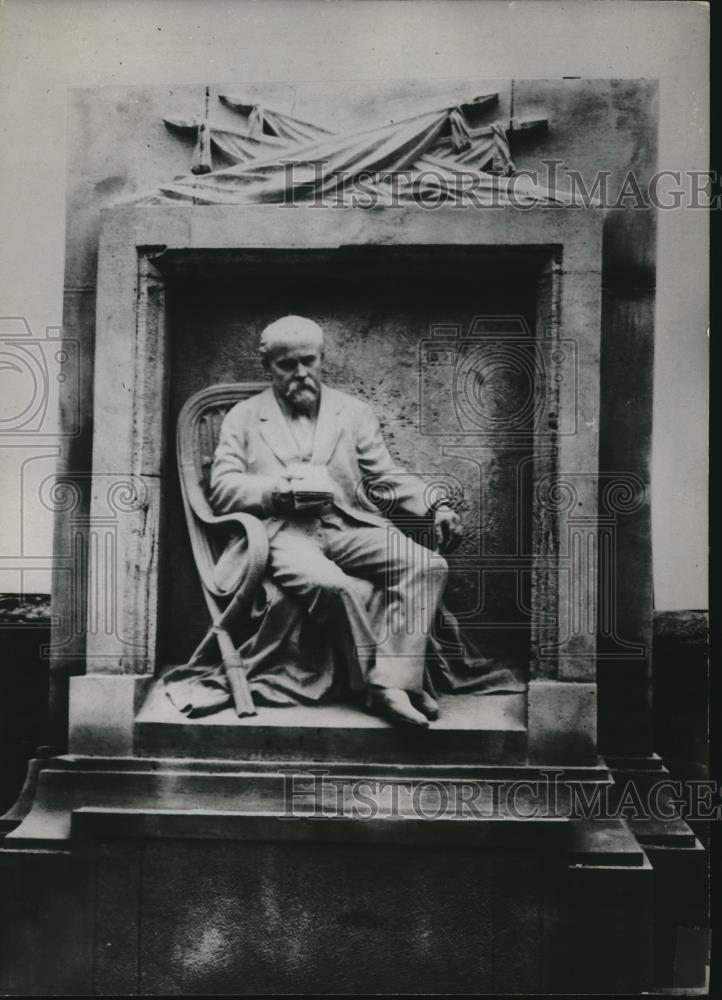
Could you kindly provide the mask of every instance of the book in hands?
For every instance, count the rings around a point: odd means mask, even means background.
[[[312,465],[305,463],[295,463],[288,469],[293,507],[298,512],[323,506],[333,500],[335,493],[335,488],[326,466]]]

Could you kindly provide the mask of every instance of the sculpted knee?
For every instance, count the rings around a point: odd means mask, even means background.
[[[420,581],[429,581],[437,589],[445,587],[448,576],[448,565],[446,559],[442,556],[421,545],[416,544],[407,546],[401,568],[413,578]]]
[[[442,575],[448,573],[448,565],[446,559],[438,553],[424,546],[416,545],[411,550],[411,561],[423,573],[433,572]]]
[[[349,589],[351,582],[349,577],[341,570],[337,567],[333,566],[326,569],[314,575],[313,587],[319,598],[326,598],[336,596],[342,596]]]
[[[393,571],[399,571],[419,577],[426,575],[435,557],[434,553],[424,545],[414,541],[409,538],[405,538],[402,543],[390,551],[389,567]]]
[[[307,565],[297,572],[300,584],[295,591],[297,596],[301,598],[310,614],[324,618],[327,611],[335,596],[344,586],[345,574],[333,563],[309,561]]]
[[[329,596],[333,596],[341,598],[345,595],[353,592],[354,585],[351,578],[341,571],[336,575],[330,576],[324,586],[325,593]]]
[[[445,587],[448,577],[448,563],[444,557],[437,553],[432,553],[429,565],[429,572],[433,575],[435,584],[443,589]]]
[[[445,576],[448,575],[448,564],[446,559],[438,553],[432,553],[430,563],[431,569],[440,574]]]

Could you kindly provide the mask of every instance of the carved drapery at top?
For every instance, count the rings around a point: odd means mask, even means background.
[[[485,95],[470,102],[434,110],[372,128],[350,129],[336,134],[320,125],[220,94],[221,103],[239,116],[238,127],[210,119],[209,93],[207,88],[204,116],[163,119],[170,130],[196,138],[191,173],[168,182],[139,201],[144,205],[187,201],[196,204],[319,203],[367,207],[405,203],[497,205],[567,204],[570,195],[541,187],[515,168],[511,147],[522,136],[537,136],[546,131],[547,119],[494,121],[489,119],[498,102],[498,94]]]

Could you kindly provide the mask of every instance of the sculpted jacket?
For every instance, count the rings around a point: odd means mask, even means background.
[[[337,487],[333,508],[361,525],[387,526],[386,513],[421,519],[429,513],[429,489],[423,481],[394,463],[385,444],[378,421],[367,403],[323,384],[321,394],[311,464],[326,466]],[[218,514],[240,511],[253,514],[264,520],[270,539],[290,518],[275,516],[272,508],[272,488],[289,464],[299,462],[298,449],[273,391],[270,387],[257,395],[235,405],[225,416],[211,471],[211,504]],[[383,508],[383,514],[370,498],[369,491]]]

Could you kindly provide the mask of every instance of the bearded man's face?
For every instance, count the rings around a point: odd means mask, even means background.
[[[273,386],[277,394],[291,410],[300,414],[311,415],[316,411],[320,394],[322,351],[317,341],[308,340],[286,345],[279,345],[268,362],[268,369],[271,375]]]

